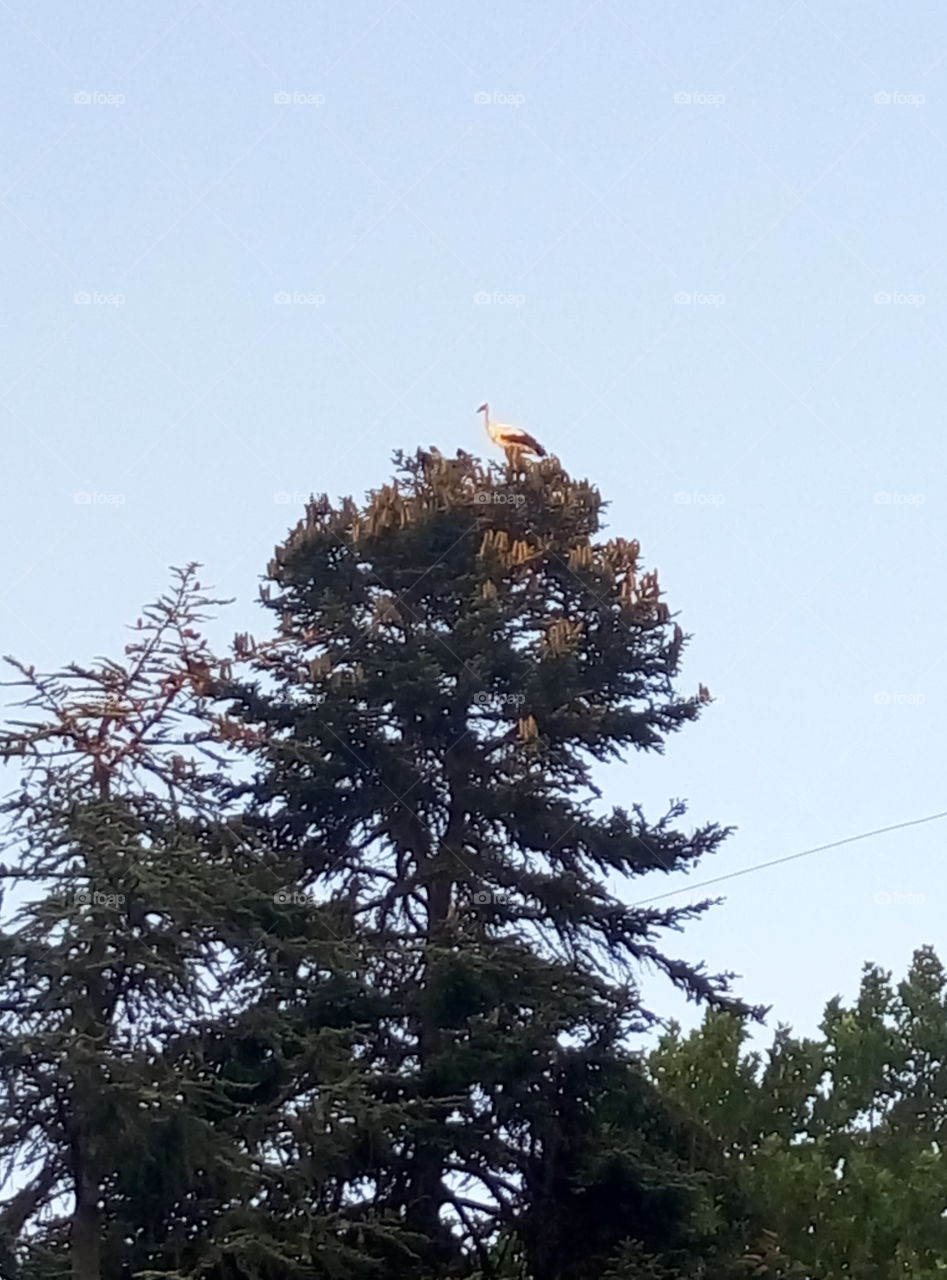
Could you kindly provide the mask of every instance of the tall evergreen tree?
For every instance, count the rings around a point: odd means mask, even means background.
[[[729,978],[666,956],[660,934],[681,927],[706,907],[634,907],[621,897],[643,873],[684,869],[716,849],[727,833],[715,824],[684,832],[680,802],[653,821],[634,803],[602,812],[594,768],[634,751],[662,751],[666,737],[697,717],[707,692],[681,698],[674,686],[686,638],[662,599],[655,573],[643,571],[637,542],[600,539],[602,500],[589,484],[572,480],[554,458],[524,472],[484,467],[465,453],[448,460],[433,450],[396,458],[398,475],[359,506],[314,499],[269,566],[263,601],[279,620],[279,637],[263,645],[239,636],[237,650],[256,674],[227,686],[231,712],[261,743],[253,820],[282,852],[296,892],[349,911],[377,1007],[361,1063],[370,1071],[379,1105],[404,1104],[404,1123],[377,1125],[374,1177],[346,1189],[345,1204],[385,1210],[420,1242],[390,1276],[490,1275],[498,1239],[514,1239],[531,1280],[576,1280],[607,1264],[622,1239],[660,1244],[653,1196],[634,1194],[628,1168],[616,1218],[602,1224],[595,1186],[612,1186],[609,1170],[565,1147],[564,1132],[587,1133],[597,1106],[595,1082],[613,1073],[628,1035],[652,1023],[636,985],[642,966],[655,967],[692,998],[729,1006]],[[568,1202],[588,1233],[584,1252],[564,1244],[559,1218]]]

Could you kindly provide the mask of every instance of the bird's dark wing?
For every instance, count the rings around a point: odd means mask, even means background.
[[[522,447],[530,449],[539,457],[546,457],[546,450],[530,435],[524,431],[517,431],[514,433],[506,433],[503,440],[504,446]]]

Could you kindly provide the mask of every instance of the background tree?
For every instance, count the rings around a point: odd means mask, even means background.
[[[654,1203],[626,1177],[621,1221],[602,1222],[594,1187],[612,1176],[608,1168],[566,1149],[563,1133],[595,1127],[596,1085],[620,1061],[627,1035],[652,1023],[635,985],[642,965],[659,969],[690,996],[725,1008],[730,1001],[728,978],[668,957],[657,943],[662,931],[679,928],[708,905],[662,909],[629,907],[615,890],[647,872],[680,870],[714,851],[727,833],[714,823],[687,833],[677,827],[683,804],[650,821],[636,804],[600,812],[593,768],[633,750],[661,751],[667,736],[695,718],[707,693],[681,698],[673,688],[685,642],[633,541],[599,541],[602,503],[593,487],[571,479],[553,458],[522,473],[424,452],[397,458],[398,478],[371,494],[365,507],[316,499],[269,566],[263,602],[279,619],[279,637],[263,646],[238,636],[237,657],[248,659],[256,677],[230,683],[231,711],[261,743],[254,820],[285,855],[298,892],[350,911],[378,1005],[366,1055],[380,1103],[405,1102],[410,1120],[397,1131],[380,1127],[375,1145],[383,1154],[370,1187],[349,1187],[350,1202],[371,1199],[423,1240],[404,1275],[491,1274],[495,1241],[513,1231],[532,1280],[572,1280],[607,1262],[619,1239],[647,1237]],[[567,1244],[557,1222],[567,1203],[577,1214],[584,1195],[584,1233]]]
[[[947,1272],[947,1166],[944,1154],[947,1118],[947,974],[931,948],[917,950],[906,979],[894,988],[890,974],[866,964],[858,997],[850,1008],[836,996],[826,1007],[819,1040],[796,1040],[782,1027],[767,1054],[744,1051],[747,1029],[743,1020],[728,1013],[708,1012],[701,1029],[684,1037],[673,1027],[650,1059],[650,1072],[664,1094],[689,1109],[729,1151],[732,1164],[740,1169],[745,1191],[758,1205],[796,1273],[825,1280],[846,1274],[864,1280],[889,1280],[906,1275],[924,1280]]]

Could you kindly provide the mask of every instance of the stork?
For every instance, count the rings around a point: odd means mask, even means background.
[[[535,454],[538,458],[546,457],[546,450],[528,433],[522,429],[511,425],[491,421],[488,403],[483,403],[476,412],[484,414],[484,425],[490,439],[504,450],[508,464],[512,467],[518,462],[524,452]]]

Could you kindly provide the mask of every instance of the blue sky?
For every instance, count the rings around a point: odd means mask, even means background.
[[[942,583],[947,533],[942,383],[947,345],[947,11],[927,0],[897,11],[875,0],[588,3],[281,2],[167,0],[163,5],[0,1],[0,105],[9,124],[0,143],[0,255],[8,321],[1,357],[4,649],[41,666],[120,649],[123,625],[168,583],[167,565],[199,559],[221,594],[237,596],[218,633],[266,626],[253,602],[258,577],[309,490],[359,494],[387,477],[394,448],[488,449],[474,408],[488,397],[498,417],[526,426],[610,501],[610,532],[639,539],[692,640],[682,687],[706,683],[719,700],[658,759],[636,759],[607,782],[613,803],[689,797],[694,817],[740,828],[697,880],[943,808],[946,606]],[[740,990],[801,1030],[812,1030],[829,995],[853,992],[866,958],[903,972],[914,947],[930,941],[943,953],[944,823],[934,823],[757,873],[721,886],[728,902],[678,940],[680,953],[741,972]],[[636,898],[678,885],[661,877],[634,886]]]

